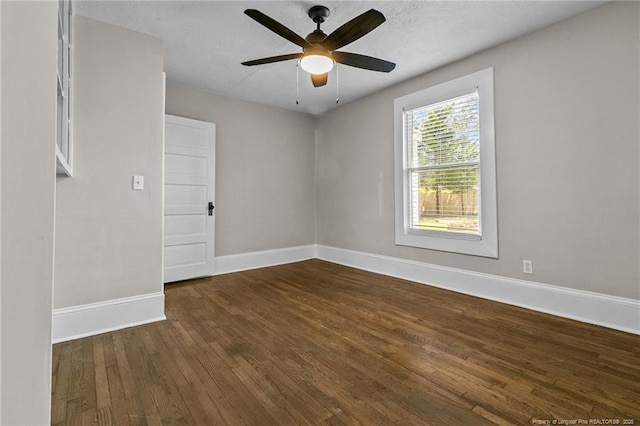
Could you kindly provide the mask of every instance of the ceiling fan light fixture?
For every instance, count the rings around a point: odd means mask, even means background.
[[[332,70],[334,66],[334,61],[327,53],[323,51],[318,49],[314,49],[306,52],[300,62],[302,69],[311,74],[324,74]]]

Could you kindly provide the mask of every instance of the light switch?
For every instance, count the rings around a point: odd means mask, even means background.
[[[144,176],[139,176],[135,175],[132,177],[133,183],[132,189],[135,190],[143,190],[144,188]]]

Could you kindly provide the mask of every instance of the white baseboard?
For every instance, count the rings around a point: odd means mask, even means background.
[[[640,335],[640,301],[516,279],[390,257],[319,245],[317,245],[316,258],[335,263],[433,286],[525,308]]]
[[[301,246],[270,250],[215,257],[214,262],[214,271],[213,275],[217,275],[283,264],[306,260],[315,258],[316,245],[309,245],[305,246]]]
[[[107,332],[166,319],[164,312],[164,293],[155,293],[118,299],[54,310],[52,320],[52,337],[53,343],[57,343]]]

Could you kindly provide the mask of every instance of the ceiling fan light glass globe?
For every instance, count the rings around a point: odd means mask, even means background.
[[[327,55],[323,54],[312,53],[303,57],[300,62],[300,66],[306,71],[311,74],[323,74],[331,71],[334,65],[334,61],[329,57]]]

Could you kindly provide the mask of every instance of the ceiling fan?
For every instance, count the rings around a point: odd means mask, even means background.
[[[395,67],[395,63],[377,58],[354,53],[338,51],[338,49],[351,43],[367,34],[380,25],[385,21],[384,15],[379,11],[372,9],[344,24],[327,36],[320,28],[330,13],[327,7],[318,5],[311,7],[308,11],[308,15],[318,27],[304,38],[258,10],[252,9],[244,10],[245,14],[272,31],[302,48],[302,52],[263,58],[244,62],[241,65],[251,66],[296,59],[300,59],[300,66],[311,75],[311,79],[314,87],[324,86],[328,79],[328,73],[333,67],[336,62],[342,64],[367,70],[390,73]]]

